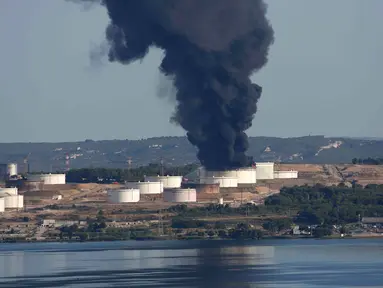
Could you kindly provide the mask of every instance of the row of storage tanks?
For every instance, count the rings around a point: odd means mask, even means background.
[[[23,195],[19,195],[18,193],[18,189],[16,188],[0,188],[0,213],[4,212],[6,208],[7,209],[20,209],[24,207],[24,199]]]
[[[125,189],[109,190],[108,192],[108,201],[111,203],[130,203],[139,202],[142,195],[163,195],[163,200],[167,202],[179,203],[192,202],[196,202],[197,196],[196,189],[181,189],[182,180],[183,176],[150,176],[145,178],[145,182],[128,182]]]
[[[196,189],[189,188],[184,190],[181,187],[183,176],[150,176],[145,178],[144,182],[127,183],[125,189],[112,190],[108,191],[108,201],[112,203],[120,203],[139,202],[141,195],[148,195],[163,194],[164,201],[169,202],[196,202],[197,194]],[[291,179],[298,178],[298,171],[274,171],[274,162],[264,162],[258,163],[256,167],[241,168],[241,169],[225,171],[207,171],[203,167],[198,170],[197,176],[200,184],[211,185],[216,185],[220,187],[237,187],[242,185],[255,184],[259,180],[284,179]]]
[[[252,184],[256,184],[258,179],[259,180],[286,179],[294,179],[298,178],[298,171],[274,171],[274,162],[265,162],[261,163],[257,163],[256,167],[240,168],[241,169],[222,171],[208,171],[201,167],[198,172],[199,184],[219,184],[220,187],[237,187],[241,185]]]

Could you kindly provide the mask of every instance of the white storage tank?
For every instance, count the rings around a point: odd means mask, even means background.
[[[50,185],[65,184],[66,184],[66,175],[64,174],[45,174],[41,175],[41,180],[42,180],[44,184]]]
[[[7,166],[8,176],[16,176],[18,173],[17,164],[15,163],[9,163]]]
[[[256,165],[256,174],[257,180],[263,180],[274,179],[274,163],[272,162],[257,162]]]
[[[200,178],[200,184],[219,184],[219,186],[223,188],[234,187],[238,187],[238,178],[236,177],[217,177],[214,176],[210,177],[206,177]]]
[[[274,178],[277,179],[297,179],[298,177],[298,171],[294,171],[292,170],[290,171],[278,171],[274,172]]]
[[[257,179],[257,177],[256,168],[254,168],[248,167],[250,168],[242,168],[237,170],[237,172],[238,184],[255,184]]]
[[[216,171],[209,171],[204,168],[200,170],[200,176],[201,178],[212,177],[227,177],[236,178],[237,176],[237,170]]]
[[[0,213],[4,212],[5,210],[5,202],[4,198],[0,198]]]
[[[172,189],[164,189],[163,199],[166,202],[180,203],[195,202],[197,201],[197,196],[196,189],[187,189],[176,188]]]
[[[139,202],[140,200],[140,190],[138,189],[120,189],[116,190],[109,190],[107,193],[107,198],[109,203],[132,203]]]
[[[0,188],[0,197],[11,195],[18,195],[18,189],[16,188]]]
[[[53,185],[66,184],[66,175],[64,174],[31,174],[27,176],[28,180],[28,181],[32,181],[37,182],[42,181],[44,184],[49,185]]]
[[[163,191],[163,183],[161,182],[139,182],[129,183],[129,182],[126,184],[127,188],[139,189],[141,195],[142,194],[161,194]]]
[[[23,195],[10,195],[4,197],[5,207],[5,209],[16,209],[23,208],[24,206],[24,200]]]
[[[170,188],[177,188],[181,187],[182,179],[184,177],[180,176],[171,176],[167,175],[169,176],[145,176],[145,181],[154,182],[160,182],[163,184],[163,188],[165,189]]]

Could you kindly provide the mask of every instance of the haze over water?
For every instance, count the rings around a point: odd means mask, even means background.
[[[0,287],[155,287],[176,287],[180,288],[193,287],[260,287],[383,287],[383,240],[375,239],[354,240],[316,240],[248,241],[244,242],[228,241],[163,241],[88,243],[56,243],[0,244]]]

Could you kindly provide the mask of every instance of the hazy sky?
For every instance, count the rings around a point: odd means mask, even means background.
[[[108,19],[103,8],[95,8],[86,12],[77,5],[60,0],[0,0],[0,119],[3,124],[0,135],[0,142],[27,141],[71,141],[89,139],[133,139],[169,135],[184,135],[183,130],[169,123],[169,117],[173,109],[173,103],[157,96],[160,75],[157,68],[161,58],[161,51],[153,50],[142,63],[125,66],[116,63],[90,67],[89,50],[103,40],[103,35]],[[330,136],[370,136],[383,137],[383,84],[383,35],[382,0],[269,0],[269,17],[275,30],[276,40],[271,49],[269,64],[252,79],[263,87],[263,94],[253,126],[247,133],[252,136],[298,136],[312,134],[322,134]]]

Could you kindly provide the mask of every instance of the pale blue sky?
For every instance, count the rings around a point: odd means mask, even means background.
[[[79,6],[60,0],[0,0],[0,119],[3,124],[0,135],[0,142],[27,141],[71,141],[89,139],[135,139],[145,137],[184,134],[183,130],[169,123],[169,117],[173,109],[173,103],[157,97],[159,78],[157,67],[161,57],[161,51],[152,51],[143,62],[127,66],[108,64],[91,68],[89,58],[89,52],[93,46],[101,42],[108,19],[102,7],[84,11]],[[248,134],[252,136],[298,136],[312,134],[322,134],[330,136],[368,136],[383,137],[382,118],[383,104],[383,34],[381,30],[383,26],[383,0],[269,0],[269,17],[275,30],[276,40],[272,48],[268,66],[252,78],[264,88],[257,115]]]

